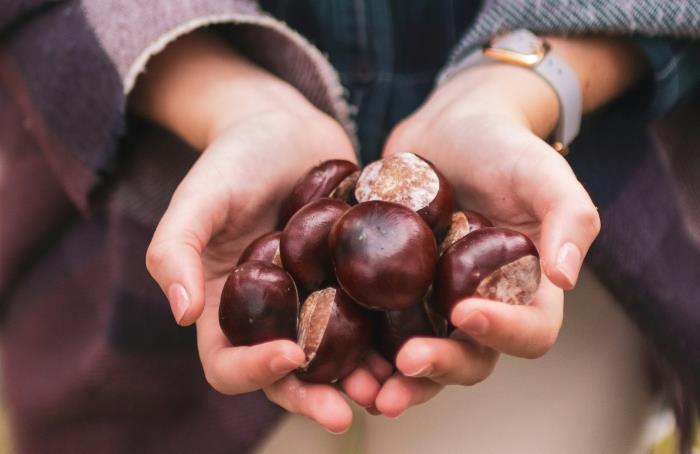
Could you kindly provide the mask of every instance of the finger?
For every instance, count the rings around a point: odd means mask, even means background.
[[[201,359],[207,380],[213,388],[224,394],[234,395],[254,391],[274,383],[300,366],[304,363],[304,352],[292,341],[278,340],[252,346],[228,347],[218,350]]]
[[[380,389],[381,385],[373,374],[369,370],[366,365],[359,367],[341,381],[341,386],[350,399],[354,400],[359,406],[366,407],[372,406]]]
[[[597,209],[566,161],[541,140],[533,137],[533,148],[537,147],[540,158],[527,160],[520,168],[518,180],[533,207],[536,216],[542,224],[540,250],[544,271],[553,283],[563,289],[570,289],[575,286],[583,260],[588,250],[600,231],[600,220]],[[546,184],[542,184],[542,179],[532,175],[546,178]]]
[[[397,357],[397,367],[405,375],[411,377],[425,377],[444,385],[456,384],[465,385],[473,385],[486,379],[492,372],[498,357],[498,353],[492,349],[473,343],[451,339],[423,338],[415,338],[408,341],[400,350]]]
[[[332,433],[341,433],[347,430],[352,423],[352,409],[337,390],[331,386],[325,385],[304,383],[295,376],[291,375],[265,388],[264,392],[268,398],[290,412],[302,415],[316,422]]]
[[[212,188],[211,184],[197,185],[198,176],[196,172],[190,174],[175,193],[166,212],[159,223],[147,252],[146,263],[148,270],[166,295],[177,324],[188,325],[194,322],[201,314],[204,303],[204,276],[201,256],[214,231],[223,224],[227,207],[221,205],[219,195],[214,192],[208,192],[206,188]],[[193,187],[200,188],[195,191]]]
[[[384,383],[392,375],[394,371],[393,365],[378,353],[374,351],[370,351],[366,356],[364,361],[368,369],[380,383]]]
[[[275,382],[303,364],[305,360],[305,355],[302,349],[294,342],[287,340],[280,340],[268,342],[252,346],[232,346],[221,330],[218,323],[218,312],[215,304],[208,304],[197,323],[197,339],[200,358],[207,380],[213,388],[224,394],[238,394],[258,390]]]
[[[452,311],[451,320],[455,326],[481,344],[510,355],[529,358],[540,357],[550,349],[557,337],[562,324],[563,310],[563,292],[544,277],[534,300],[531,305],[511,305],[485,299],[471,298],[458,303]]]
[[[425,402],[434,396],[441,390],[443,386],[427,378],[416,378],[406,377],[399,373],[397,373],[385,382],[377,397],[375,404],[377,411],[386,416],[392,418],[398,417],[410,407]]]

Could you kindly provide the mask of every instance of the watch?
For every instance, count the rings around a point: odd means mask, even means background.
[[[524,29],[520,29],[496,38],[482,49],[474,52],[468,56],[449,73],[452,74],[469,67],[493,62],[497,62],[519,66],[531,69],[545,80],[554,90],[557,96],[559,104],[559,116],[556,128],[552,135],[552,146],[560,153],[566,156],[570,144],[579,132],[582,113],[582,97],[580,84],[575,72],[564,60],[551,50],[549,44],[543,39]]]

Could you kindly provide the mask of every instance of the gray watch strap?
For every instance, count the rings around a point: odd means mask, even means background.
[[[579,132],[582,112],[582,101],[581,88],[576,74],[570,66],[554,52],[548,50],[542,59],[530,68],[538,74],[551,85],[557,95],[560,109],[558,123],[553,135],[554,140],[566,148],[572,142]],[[541,39],[526,29],[520,29],[496,39],[491,45],[492,48],[507,50],[523,54],[530,54],[543,44]],[[448,73],[443,79],[449,78],[457,72],[468,67],[478,65],[497,62],[484,55],[483,51],[479,50],[472,53]]]

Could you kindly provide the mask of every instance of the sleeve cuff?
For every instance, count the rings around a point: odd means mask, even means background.
[[[63,3],[34,18],[8,36],[4,51],[11,62],[19,86],[17,97],[22,98],[23,112],[35,126],[34,131],[44,156],[74,204],[83,211],[89,211],[92,195],[114,168],[119,152],[119,142],[124,130],[127,96],[151,57],[177,38],[198,28],[217,24],[262,65],[297,88],[318,108],[338,120],[354,138],[354,132],[338,75],[324,56],[301,36],[282,23],[259,10],[255,2],[244,0],[156,0],[144,1],[128,0],[76,0]]]

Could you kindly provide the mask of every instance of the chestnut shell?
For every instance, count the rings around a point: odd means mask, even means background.
[[[273,231],[262,235],[251,242],[241,254],[238,261],[237,265],[250,261],[260,261],[272,263],[276,265],[281,266],[279,251],[280,247],[280,243],[281,231]]]
[[[401,310],[384,311],[380,313],[376,340],[376,344],[377,351],[389,361],[394,362],[398,351],[404,343],[413,337],[433,337],[438,335],[434,327],[426,310],[425,305],[421,303]]]
[[[219,310],[219,322],[222,330],[233,345],[252,345],[276,339],[296,339],[297,312],[299,303],[296,287],[290,275],[281,268],[270,263],[259,261],[250,261],[242,264],[234,269],[227,279],[222,292]]]
[[[358,306],[341,290],[333,287],[313,292],[305,301],[301,310],[298,329],[299,334],[298,342],[307,356],[307,361],[304,366],[296,371],[297,376],[306,381],[318,383],[333,383],[345,377],[357,367],[371,347],[373,328],[373,321],[370,313]]]
[[[344,160],[329,160],[323,162],[309,170],[305,175],[300,178],[283,204],[279,216],[279,223],[280,227],[284,227],[288,221],[297,211],[310,202],[319,198],[328,197],[341,185],[346,178],[359,171],[358,167],[355,163]],[[337,197],[346,196],[348,192],[352,194],[352,190],[340,188],[340,192]]]
[[[476,230],[487,227],[493,227],[491,221],[481,214],[477,212],[468,210],[457,211],[452,214],[450,227],[440,245],[440,254],[444,253],[447,248],[468,234]]]
[[[280,240],[280,255],[283,266],[290,274],[303,292],[310,293],[334,281],[333,269],[329,247],[328,238],[332,225],[351,207],[343,201],[329,198],[322,198],[311,202],[299,210],[289,221],[282,232]]]
[[[336,276],[341,287],[357,302],[363,306],[372,309],[396,310],[405,308],[420,302],[431,284],[437,257],[437,246],[431,230],[418,214],[409,208],[393,202],[372,201],[359,204],[349,209],[333,226],[329,240]]]
[[[532,257],[536,268],[536,273],[528,272],[526,286],[518,296],[518,301],[506,301],[525,305],[533,294],[539,284],[540,275],[538,251],[530,239],[522,233],[505,228],[489,227],[471,232],[448,248],[438,262],[435,276],[434,289],[435,294],[432,300],[438,313],[448,319],[453,308],[459,300],[476,295],[481,283],[509,265],[527,257]],[[478,295],[486,298],[491,295]]]
[[[358,202],[366,202],[372,200],[380,200],[402,204],[416,211],[432,229],[438,238],[442,238],[450,227],[451,217],[454,206],[454,192],[448,181],[436,167],[429,161],[414,153],[399,153],[370,164],[361,172],[356,188],[355,197]],[[421,161],[429,167],[435,174],[437,185],[433,198],[428,202],[422,199],[434,189],[426,187],[429,183],[418,178],[425,165],[420,165]],[[412,191],[407,192],[398,188],[406,187],[406,185],[414,185]],[[368,192],[363,188],[376,185],[377,187]],[[377,181],[389,179],[385,184],[377,185]],[[382,171],[376,172],[378,166],[382,166]],[[422,207],[414,206],[420,202]],[[418,165],[418,169],[410,167]],[[377,194],[376,190],[383,194]]]

